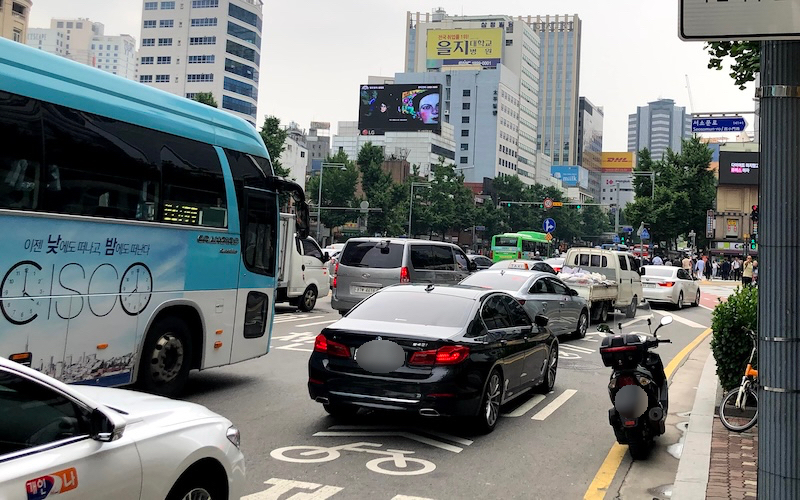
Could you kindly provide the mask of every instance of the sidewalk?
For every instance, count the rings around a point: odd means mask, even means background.
[[[721,423],[717,415],[717,407],[721,395],[716,374],[716,365],[713,355],[709,355],[698,386],[696,396],[674,485],[673,498],[682,500],[703,499],[746,499],[755,498],[757,493],[757,469],[758,425],[743,433],[729,432]]]

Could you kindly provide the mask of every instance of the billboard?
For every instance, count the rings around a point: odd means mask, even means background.
[[[554,166],[551,166],[551,175],[564,183],[567,187],[581,187],[587,190],[588,186],[588,170],[579,166],[558,165]]]
[[[620,173],[631,172],[635,165],[634,152],[601,152],[601,168],[604,173]]]
[[[409,131],[432,130],[438,132],[442,131],[439,113],[441,85],[435,84],[381,84],[379,85],[360,85],[359,130],[361,135],[383,135],[388,131]]]
[[[748,185],[757,186],[759,183],[759,168],[760,152],[744,152],[720,151],[719,160],[719,184],[740,185]]]
[[[501,62],[503,42],[503,28],[480,28],[476,29],[435,29],[427,31],[427,61],[439,61],[446,66],[476,66],[490,68],[496,67]]]

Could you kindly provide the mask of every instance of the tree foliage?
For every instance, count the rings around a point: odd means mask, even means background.
[[[717,364],[717,374],[723,389],[727,391],[739,385],[743,373],[752,348],[752,342],[747,334],[747,330],[757,331],[758,303],[758,289],[754,287],[739,288],[725,301],[717,305],[712,314],[712,328],[713,332],[711,343],[712,352]]]
[[[383,149],[379,146],[374,145],[370,142],[366,142],[361,148],[356,159],[356,163],[361,173],[361,181],[362,189],[369,199],[374,187],[380,185],[385,188],[387,177],[391,180],[390,175],[382,170],[382,165],[385,159]]]
[[[709,169],[713,152],[697,138],[682,140],[682,150],[680,154],[669,150],[663,160],[650,161],[646,168],[656,173],[654,199],[650,195],[650,179],[643,177],[648,183],[640,182],[636,187],[636,200],[625,207],[625,216],[630,225],[637,227],[643,222],[650,225],[651,241],[673,241],[680,235],[686,235],[693,229],[697,234],[697,244],[701,247],[705,245],[705,224],[706,212],[713,207],[716,192],[714,174]],[[649,153],[643,149],[639,154],[640,161],[649,157]]]
[[[214,98],[213,94],[210,92],[200,92],[196,93],[193,99],[194,100],[203,104],[205,104],[218,109],[218,104]]]
[[[742,91],[746,88],[746,84],[755,80],[755,76],[760,70],[760,42],[756,41],[722,41],[720,42],[709,42],[704,47],[710,56],[708,67],[710,69],[723,70],[723,62],[727,57],[732,59],[730,76]]]
[[[427,181],[430,187],[419,186],[414,189],[414,202],[412,230],[414,234],[428,234],[437,233],[443,240],[446,233],[451,230],[461,231],[475,224],[475,209],[473,192],[464,185],[464,178],[463,174],[455,172],[454,165],[444,162],[444,158],[439,157],[439,164],[431,165],[432,177]]]
[[[356,211],[334,210],[325,210],[325,207],[356,207],[355,188],[358,177],[358,171],[354,162],[349,159],[346,153],[340,152],[335,155],[326,157],[325,163],[337,163],[345,165],[343,169],[331,167],[323,167],[318,174],[310,178],[306,186],[307,199],[316,206],[319,200],[320,177],[322,182],[321,220],[324,225],[332,228],[357,219],[358,215]]]
[[[266,116],[260,132],[261,136],[269,153],[272,164],[276,175],[282,177],[287,177],[290,173],[288,169],[282,167],[280,160],[281,155],[285,149],[285,142],[288,132],[280,126],[280,118],[273,116]]]

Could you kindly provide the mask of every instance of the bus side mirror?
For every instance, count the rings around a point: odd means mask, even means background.
[[[280,194],[287,194],[291,197],[292,203],[296,217],[296,230],[299,237],[303,239],[307,238],[310,233],[310,215],[304,192],[301,186],[294,182],[276,176],[268,177],[268,186],[276,191]]]

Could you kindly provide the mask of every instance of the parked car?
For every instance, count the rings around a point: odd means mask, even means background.
[[[564,265],[565,259],[558,257],[550,258],[545,260],[544,262],[553,268],[556,273],[560,272]]]
[[[589,322],[589,308],[588,303],[559,279],[550,273],[509,269],[505,270],[490,269],[478,272],[463,280],[460,284],[505,291],[513,295],[532,317],[543,315],[549,319],[548,325],[555,335],[574,335],[580,338],[585,337]]]
[[[490,268],[493,264],[492,260],[485,256],[476,254],[468,254],[467,257],[470,261],[475,263],[477,267],[477,270],[482,270]]]
[[[699,306],[701,294],[699,283],[687,270],[681,268],[669,266],[659,266],[647,265],[642,268],[645,273],[641,275],[644,298],[653,303],[669,303],[680,309],[688,302],[693,306]]]
[[[333,283],[332,307],[344,314],[365,298],[384,287],[399,283],[413,283],[456,284],[476,269],[476,265],[470,262],[464,252],[456,245],[444,242],[396,238],[353,238],[347,241],[336,267]]]
[[[549,264],[544,261],[530,260],[518,260],[505,260],[495,263],[489,268],[494,270],[503,269],[527,270],[545,272],[555,275],[557,272]]]
[[[0,357],[0,498],[43,499],[55,494],[73,493],[64,498],[99,499],[239,499],[243,491],[245,476],[244,458],[239,448],[240,434],[229,420],[199,405],[127,390],[84,386],[68,386],[40,372]]]
[[[321,403],[330,414],[341,417],[354,415],[360,407],[414,412],[424,416],[461,416],[471,418],[476,431],[491,432],[495,427],[503,404],[533,389],[546,393],[553,389],[557,372],[559,342],[547,326],[547,319],[540,316],[533,320],[521,305],[508,293],[471,287],[413,284],[387,287],[363,301],[339,321],[324,329],[317,338],[309,363],[309,392],[312,399]],[[393,362],[381,369],[373,368],[376,345],[382,349],[376,356]]]

